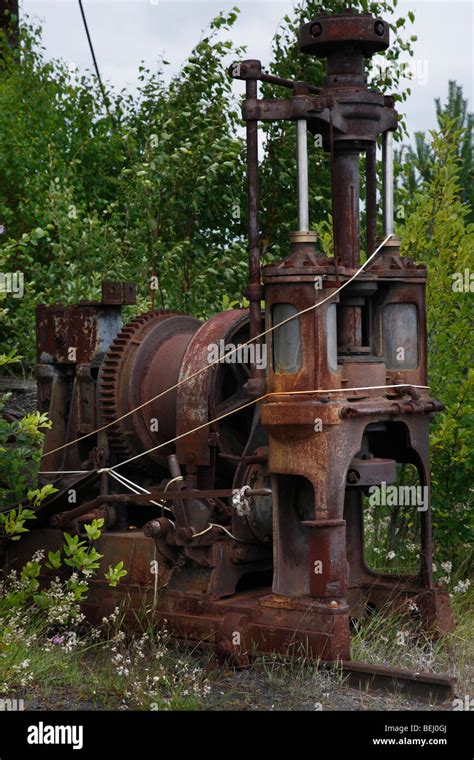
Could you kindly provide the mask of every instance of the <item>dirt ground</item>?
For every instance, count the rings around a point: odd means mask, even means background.
[[[397,694],[359,691],[343,684],[339,677],[324,671],[318,671],[308,676],[293,676],[291,669],[281,669],[277,677],[252,667],[240,670],[222,669],[216,672],[214,665],[208,675],[211,686],[210,693],[200,702],[200,709],[210,711],[394,711],[404,710],[419,711],[430,710],[435,711],[452,710],[452,704],[434,705]],[[29,697],[25,699],[25,709],[34,711],[61,710],[113,710],[122,709],[116,696],[103,694],[97,699],[86,698],[65,688],[55,689],[54,696],[45,694],[40,687],[33,690]]]

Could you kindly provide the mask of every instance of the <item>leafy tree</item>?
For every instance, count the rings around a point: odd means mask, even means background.
[[[136,158],[132,166],[125,168],[120,189],[117,214],[128,216],[128,227],[125,231],[131,247],[141,247],[145,268],[141,277],[145,278],[150,261],[158,286],[158,305],[191,311],[204,317],[220,309],[223,292],[239,293],[245,281],[246,261],[242,216],[245,203],[243,140],[238,135],[239,114],[232,94],[232,82],[228,76],[223,61],[228,54],[240,57],[244,51],[232,47],[231,41],[218,39],[218,31],[229,31],[237,16],[235,11],[226,16],[219,16],[214,20],[180,71],[166,88],[162,76],[143,69],[141,99],[130,116],[128,133]]]
[[[469,275],[474,247],[474,224],[467,221],[468,211],[462,200],[461,185],[462,167],[458,149],[465,136],[456,119],[440,114],[440,131],[430,131],[429,146],[434,158],[430,177],[415,192],[411,212],[402,231],[402,251],[428,266],[428,298],[429,378],[432,395],[442,399],[446,406],[445,414],[437,415],[432,434],[432,484],[435,533],[442,554],[459,568],[462,557],[471,556],[473,543],[472,506],[473,453],[472,440],[474,420],[472,354],[473,311]]]
[[[438,127],[442,130],[445,117],[452,120],[460,131],[461,137],[456,149],[456,153],[459,159],[459,182],[462,202],[467,207],[467,220],[474,223],[474,115],[468,111],[468,102],[463,96],[462,86],[450,79],[448,86],[448,97],[446,103],[442,106],[440,98],[435,99],[436,114]],[[398,181],[401,192],[401,202],[413,203],[416,192],[424,182],[431,181],[436,157],[429,139],[424,132],[415,132],[415,145],[402,145],[397,158],[398,168]]]
[[[154,72],[142,68],[140,93],[136,98],[108,90],[109,113],[104,110],[95,78],[75,74],[59,61],[44,62],[39,31],[28,26],[22,31],[17,51],[0,35],[0,173],[3,180],[0,190],[0,223],[4,229],[0,255],[0,270],[6,272],[20,270],[25,276],[25,296],[21,299],[8,298],[5,345],[10,348],[19,346],[28,366],[34,361],[34,306],[40,302],[69,302],[96,297],[102,278],[132,279],[139,284],[139,310],[149,307],[151,275],[159,276],[155,305],[191,311],[205,317],[220,309],[224,292],[240,295],[245,279],[246,261],[242,213],[245,191],[242,137],[238,135],[239,116],[224,62],[226,56],[241,57],[243,51],[234,49],[227,35],[237,16],[235,11],[213,20],[179,73],[165,86],[164,63]]]

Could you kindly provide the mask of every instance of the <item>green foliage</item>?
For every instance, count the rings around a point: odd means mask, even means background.
[[[37,412],[27,415],[17,421],[9,422],[2,413],[10,394],[3,394],[0,398],[0,508],[12,504],[20,504],[17,508],[0,511],[0,540],[18,541],[23,533],[28,532],[26,522],[36,518],[35,510],[21,506],[26,492],[28,503],[36,509],[46,498],[57,490],[50,484],[37,488],[28,487],[34,482],[39,465],[43,441],[43,430],[51,425],[46,416]],[[6,366],[16,363],[20,358],[14,351],[7,354],[0,354],[0,366]],[[0,312],[0,317],[4,317],[4,312]]]
[[[91,523],[83,525],[88,540],[81,540],[79,536],[64,533],[65,544],[63,548],[64,558],[61,558],[61,550],[48,553],[47,567],[55,570],[60,569],[63,563],[72,568],[73,573],[86,579],[96,574],[103,556],[93,547],[93,542],[101,537],[104,519],[93,519]],[[110,586],[117,586],[121,578],[127,576],[127,571],[123,569],[123,562],[119,562],[114,568],[110,567],[104,575]],[[82,582],[78,588],[80,593],[81,601],[89,588],[87,583]]]
[[[225,71],[224,58],[243,56],[226,37],[237,16],[235,10],[213,20],[179,73],[165,86],[164,67],[153,72],[141,67],[141,87],[137,98],[108,90],[110,116],[104,112],[95,79],[72,73],[62,62],[43,60],[39,29],[24,26],[18,51],[0,37],[0,176],[0,222],[5,228],[0,249],[0,271],[23,271],[26,291],[22,299],[9,298],[4,344],[9,351],[20,344],[28,367],[34,360],[34,306],[41,302],[68,302],[97,297],[101,279],[132,279],[138,283],[140,310],[150,301],[150,276],[157,275],[156,306],[183,309],[206,317],[219,309],[223,291],[239,294],[244,284],[246,259],[241,212],[245,205],[243,142],[237,131],[240,117],[232,93],[232,82]]]
[[[429,382],[433,395],[442,399],[446,406],[445,414],[437,415],[432,434],[432,481],[434,530],[441,556],[452,561],[458,568],[462,557],[472,556],[473,536],[472,509],[473,453],[472,443],[474,408],[473,398],[474,376],[472,369],[472,339],[473,317],[472,294],[469,289],[461,292],[455,287],[456,273],[463,274],[472,265],[474,246],[474,225],[466,221],[468,210],[461,199],[460,176],[461,170],[458,148],[464,136],[456,120],[440,115],[440,131],[431,133],[430,149],[434,157],[431,175],[414,195],[411,213],[402,232],[403,252],[428,266],[428,297]]]
[[[43,501],[49,496],[58,490],[51,484],[47,484],[39,488],[30,490],[29,489],[27,496],[31,503],[36,507],[40,506]]]
[[[14,571],[2,579],[0,573],[0,649],[7,649],[14,641],[13,630],[18,621],[24,621],[24,616],[46,635],[60,627],[67,627],[69,635],[75,627],[80,626],[84,618],[81,607],[88,594],[90,579],[97,575],[102,557],[93,544],[101,535],[104,519],[96,519],[84,526],[88,541],[81,540],[79,536],[64,533],[64,546],[56,551],[50,551],[44,564],[47,569],[60,572],[61,577],[57,576],[47,582],[40,583],[44,551],[39,551],[23,566],[19,574]],[[19,508],[0,515],[4,520],[0,525],[5,535],[17,541],[27,529],[24,525],[25,521],[34,517],[34,511]],[[123,562],[119,562],[114,568],[110,567],[104,576],[110,586],[115,588],[127,572],[123,567]]]
[[[13,509],[4,513],[0,513],[0,537],[4,537],[13,541],[18,541],[23,533],[28,532],[28,528],[24,527],[27,520],[35,519],[35,514],[33,510],[20,507],[17,509]]]
[[[8,396],[6,393],[0,400],[0,507],[21,502],[27,493],[29,502],[36,507],[48,496],[56,490],[52,486],[36,489],[31,487],[36,478],[40,460],[44,435],[43,431],[51,426],[51,422],[47,420],[47,416],[38,412],[27,415],[19,420],[9,421],[1,414]],[[0,512],[0,527],[2,518]]]
[[[78,571],[82,572],[85,576],[92,575],[94,571],[99,568],[99,561],[103,555],[99,554],[96,549],[85,541],[80,541],[79,536],[77,535],[72,536],[65,532],[64,560],[65,564]],[[90,526],[91,531],[95,534],[100,536],[100,531],[97,530],[95,526]]]
[[[114,566],[116,567],[109,566],[108,571],[104,574],[106,579],[111,587],[116,587],[118,584],[121,578],[127,575],[127,571],[123,569],[124,562],[122,560]]]
[[[0,354],[0,368],[11,364],[21,362],[22,357],[17,354],[15,348],[7,354]]]
[[[474,223],[474,114],[468,112],[468,102],[463,96],[462,86],[458,85],[455,81],[450,80],[448,86],[448,97],[446,102],[443,106],[439,97],[435,101],[438,128],[442,131],[446,119],[452,120],[454,129],[460,130],[460,136],[456,148],[456,154],[459,160],[458,173],[460,198],[467,211],[466,220]],[[404,205],[414,205],[416,191],[420,189],[423,184],[431,180],[436,161],[436,155],[429,138],[424,132],[416,132],[414,138],[414,145],[402,145],[397,157],[398,170],[397,175],[398,186],[398,201]]]
[[[37,554],[23,566],[18,579],[14,573],[10,584],[3,588],[0,581],[0,647],[12,633],[11,616],[22,615],[26,608],[46,613],[49,622],[59,622],[63,624],[81,621],[80,603],[84,601],[89,588],[87,579],[95,574],[99,568],[102,556],[91,543],[100,538],[104,519],[95,519],[89,524],[84,526],[88,541],[81,541],[77,535],[71,536],[65,532],[64,559],[61,558],[61,550],[49,552],[46,567],[59,571],[63,563],[73,569],[72,573],[63,584],[57,578],[47,589],[39,590],[39,581],[42,553]],[[43,440],[43,429],[51,426],[46,415],[36,412],[13,422],[8,422],[1,413],[7,397],[5,394],[0,400],[0,510],[0,541],[18,541],[28,530],[26,523],[36,518],[35,509],[49,496],[58,490],[52,485],[48,484],[38,488],[29,488],[36,475],[41,456]],[[111,586],[117,586],[121,578],[127,574],[121,562],[114,568],[110,567],[105,576]],[[21,506],[25,492],[32,508]],[[15,360],[1,355],[5,365]],[[7,509],[10,503],[18,503],[19,507]]]
[[[85,530],[87,537],[90,542],[99,538],[101,534],[101,529],[104,524],[104,518],[94,519],[89,525],[85,525]]]
[[[56,570],[60,568],[61,564],[61,549],[54,552],[50,551],[48,553],[48,561],[45,563],[48,568]]]
[[[45,429],[52,426],[46,415],[38,412],[29,414],[18,420],[10,421],[4,417],[3,411],[10,394],[2,394],[0,398],[0,509],[11,504],[22,504],[26,493],[30,505],[36,508],[50,495],[57,490],[50,484],[37,488],[31,488],[36,479],[40,461]],[[21,507],[6,511],[0,511],[0,537],[16,541],[28,529],[24,527],[27,521],[35,518],[34,510]],[[15,350],[8,354],[0,353],[0,366],[8,366],[19,361],[21,357],[17,356]],[[0,318],[4,317],[4,312],[0,312]]]

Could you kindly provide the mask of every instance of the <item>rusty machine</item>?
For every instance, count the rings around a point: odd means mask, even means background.
[[[392,98],[368,89],[363,60],[389,47],[389,24],[373,15],[348,13],[318,17],[301,27],[299,42],[302,52],[326,59],[327,73],[321,88],[264,73],[257,59],[232,65],[230,75],[246,82],[243,110],[247,136],[249,279],[246,295],[250,308],[224,311],[204,322],[192,316],[170,311],[150,311],[121,326],[121,307],[134,301],[133,284],[104,283],[102,301],[38,307],[38,382],[41,411],[48,411],[54,426],[47,434],[42,464],[43,482],[53,482],[58,490],[42,507],[28,546],[54,548],[62,543],[62,530],[81,532],[83,524],[100,515],[106,523],[99,547],[105,567],[122,559],[128,574],[116,590],[95,579],[86,611],[93,620],[110,611],[126,592],[136,607],[145,599],[176,636],[211,644],[243,663],[252,651],[288,653],[304,650],[323,661],[349,660],[350,622],[371,608],[415,600],[426,628],[441,634],[452,626],[447,592],[432,582],[431,506],[421,511],[420,565],[417,574],[403,576],[370,570],[364,555],[364,495],[373,484],[396,483],[398,463],[416,467],[421,485],[429,486],[428,424],[431,416],[443,408],[427,389],[425,268],[399,255],[400,240],[393,234],[392,137],[398,121]],[[292,234],[286,259],[262,268],[260,261],[258,157],[258,122],[284,119],[294,124],[297,137],[298,229]],[[308,134],[321,135],[323,148],[331,154],[335,256],[319,254],[308,217]],[[376,139],[383,136],[384,236],[376,239]],[[360,261],[360,156],[365,157],[367,262]],[[292,91],[287,98],[258,99],[257,90],[260,80]],[[209,361],[209,346],[231,346],[220,360]],[[251,346],[262,349],[244,356],[237,350]]]

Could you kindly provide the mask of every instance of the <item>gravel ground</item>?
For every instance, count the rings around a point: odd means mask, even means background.
[[[213,711],[387,711],[409,710],[414,711],[428,710],[439,711],[451,709],[451,705],[432,705],[396,694],[359,691],[344,685],[339,677],[324,671],[314,672],[308,676],[293,677],[290,667],[286,673],[282,668],[277,678],[253,668],[242,670],[221,669],[217,673],[213,665],[207,676],[212,686],[210,692],[201,704],[202,710]],[[67,688],[55,688],[53,695],[42,693],[41,688],[36,688],[25,701],[25,709],[38,711],[59,710],[97,710],[118,709],[119,701],[114,697],[96,700],[77,695]]]
[[[7,379],[3,378],[0,387],[0,395],[4,393],[10,393],[11,397],[7,402],[4,409],[4,414],[8,419],[13,418],[18,419],[27,414],[37,411],[37,396],[36,385],[31,381],[26,382],[24,388],[16,388],[18,387],[9,388]],[[16,385],[18,381],[14,381],[11,385]]]
[[[364,692],[345,686],[339,678],[328,673],[321,672],[307,678],[299,678],[294,682],[290,675],[273,683],[265,676],[249,670],[230,673],[225,676],[214,686],[208,699],[207,709],[224,710],[274,710],[307,711],[323,710],[340,711],[380,710],[387,711],[406,709],[410,710],[443,709],[439,706],[430,706],[424,703],[392,694],[381,694]]]

